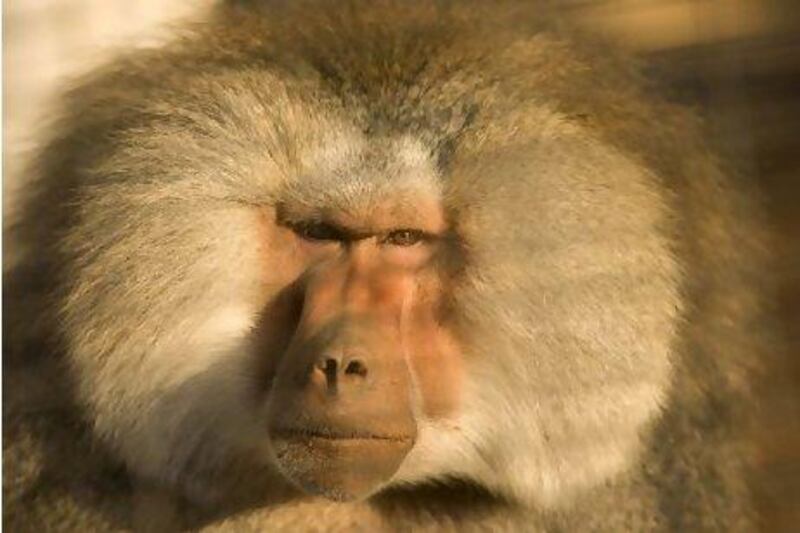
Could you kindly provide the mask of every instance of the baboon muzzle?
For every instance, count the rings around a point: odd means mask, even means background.
[[[306,283],[299,323],[275,376],[268,409],[270,438],[280,467],[287,476],[304,490],[338,500],[360,498],[373,493],[392,477],[413,445],[416,437],[416,423],[413,415],[410,372],[403,336],[405,313],[411,295],[402,292],[411,284],[401,273],[390,273],[380,278],[371,270],[335,263],[316,270]]]

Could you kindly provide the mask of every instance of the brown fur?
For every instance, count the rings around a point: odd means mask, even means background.
[[[752,520],[743,466],[747,451],[740,438],[747,419],[747,377],[761,349],[757,216],[742,184],[725,176],[721,163],[705,149],[698,121],[689,111],[654,97],[630,61],[558,26],[545,7],[527,2],[252,2],[220,7],[210,19],[164,49],[133,53],[89,77],[66,97],[63,118],[41,156],[17,235],[20,259],[4,280],[7,345],[4,350],[4,526],[16,531],[200,528],[242,530],[389,530],[432,529],[748,531]],[[367,501],[339,504],[299,494],[250,445],[258,436],[253,414],[243,409],[248,388],[246,333],[279,289],[264,283],[263,213],[284,201],[349,209],[364,199],[364,189],[402,193],[407,185],[433,187],[460,249],[448,259],[458,275],[449,295],[464,353],[460,413],[421,420],[422,436],[391,484]],[[422,172],[400,179],[403,160],[432,169],[427,182]]]

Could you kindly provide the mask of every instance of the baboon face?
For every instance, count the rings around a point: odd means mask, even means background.
[[[396,161],[397,155],[380,153],[380,142],[374,154],[363,154],[366,168],[348,167],[346,176],[337,172],[336,183],[357,185],[359,192],[347,198],[303,198],[311,179],[289,186],[302,188],[286,195],[289,200],[261,213],[258,230],[269,245],[263,257],[264,272],[281,291],[262,315],[254,336],[255,355],[263,372],[264,421],[278,465],[285,474],[303,488],[339,499],[367,495],[391,478],[417,440],[417,412],[426,417],[443,417],[457,409],[460,354],[447,317],[445,285],[448,277],[443,256],[453,253],[441,201],[433,187],[403,189],[404,183],[435,179],[425,161]],[[382,169],[383,191],[375,185],[374,168]],[[412,149],[393,142],[393,148],[408,152]]]

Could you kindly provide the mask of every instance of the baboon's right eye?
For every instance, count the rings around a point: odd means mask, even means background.
[[[344,239],[344,233],[338,228],[330,224],[316,221],[304,221],[293,225],[292,226],[293,231],[301,238],[308,241],[340,241]]]

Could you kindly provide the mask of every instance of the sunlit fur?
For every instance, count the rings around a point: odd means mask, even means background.
[[[219,8],[202,24],[164,49],[131,53],[82,82],[65,100],[63,118],[37,164],[38,177],[17,233],[23,256],[6,290],[26,303],[5,305],[10,340],[5,385],[13,394],[6,422],[13,433],[5,483],[8,524],[59,524],[63,529],[129,524],[129,486],[106,489],[106,500],[72,496],[69,487],[90,484],[109,469],[83,451],[48,451],[42,465],[20,465],[15,445],[51,435],[85,435],[82,422],[49,433],[35,430],[37,413],[63,409],[89,424],[95,450],[109,450],[105,464],[124,463],[133,485],[157,486],[169,500],[184,498],[185,519],[196,526],[348,529],[354,522],[381,527],[560,527],[566,530],[746,529],[749,518],[735,429],[748,361],[757,357],[754,233],[748,199],[729,186],[717,161],[704,150],[696,119],[684,109],[654,98],[627,60],[554,24],[548,10],[531,2],[325,2],[247,2]],[[411,189],[425,192],[443,205],[459,252],[451,292],[457,334],[464,347],[465,384],[459,413],[445,418],[420,420],[419,440],[389,485],[408,489],[360,503],[334,504],[257,484],[271,475],[261,409],[252,399],[256,353],[249,337],[263,310],[281,287],[270,285],[263,259],[258,223],[262,211],[288,199],[348,211]],[[456,478],[486,489],[486,504],[447,505],[447,482]],[[59,472],[49,493],[67,503],[52,513],[30,501],[47,469]],[[66,360],[65,388],[22,387]],[[415,486],[441,481],[445,504],[413,497]],[[46,351],[30,347],[29,339],[49,339]],[[238,497],[237,486],[264,492]]]

